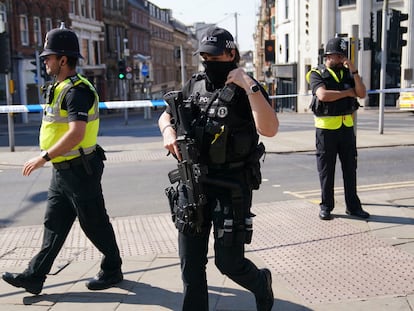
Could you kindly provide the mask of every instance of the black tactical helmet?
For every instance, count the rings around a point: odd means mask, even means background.
[[[42,57],[53,54],[66,56],[76,58],[83,58],[80,52],[78,39],[76,34],[71,30],[66,28],[62,21],[61,27],[50,30],[46,35],[43,52],[39,55]]]
[[[337,38],[333,38],[329,40],[327,44],[326,43],[325,55],[335,54],[339,54],[345,56],[347,56],[347,44],[345,40],[339,37]]]

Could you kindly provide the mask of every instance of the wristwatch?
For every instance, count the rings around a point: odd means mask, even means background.
[[[250,91],[247,91],[246,94],[249,95],[253,94],[259,91],[260,89],[258,85],[256,84],[252,84],[254,85],[250,86]]]
[[[43,152],[42,150],[41,157],[47,161],[50,161],[51,159],[49,155],[47,150],[44,150]]]

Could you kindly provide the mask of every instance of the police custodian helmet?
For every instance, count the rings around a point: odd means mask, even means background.
[[[345,56],[347,56],[347,44],[344,39],[337,37],[339,38],[334,38],[330,39],[326,45],[325,54],[326,55],[335,54],[339,54]]]
[[[56,28],[49,31],[46,35],[43,53],[40,54],[40,57],[42,57],[55,54],[69,57],[78,58],[83,58],[80,52],[79,43],[77,35],[72,30],[65,28],[63,21],[60,28]]]

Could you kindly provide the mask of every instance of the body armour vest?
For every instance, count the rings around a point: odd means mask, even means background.
[[[52,86],[54,92],[48,92],[52,98],[48,99],[44,109],[44,113],[41,126],[39,139],[40,143],[40,148],[43,150],[48,150],[69,130],[68,115],[67,111],[62,109],[63,100],[68,91],[73,87],[83,83],[94,93],[95,99],[94,103],[88,112],[88,120],[84,137],[80,143],[67,153],[52,159],[52,163],[56,163],[73,159],[80,155],[79,148],[82,148],[86,154],[92,152],[95,148],[97,141],[97,137],[99,126],[99,117],[98,96],[96,91],[92,84],[85,78],[78,74]]]
[[[202,133],[197,136],[201,149],[202,161],[212,165],[246,161],[256,148],[258,143],[258,136],[249,102],[247,97],[242,89],[234,84],[231,84],[221,89],[212,92],[208,91],[206,85],[207,83],[205,74],[196,74],[192,79],[188,93],[183,95],[199,107],[199,114],[198,119],[195,123],[196,128],[195,133]]]
[[[321,101],[313,93],[313,98],[310,107],[316,116],[339,116],[344,115],[351,114],[360,107],[355,97],[347,97],[337,100],[333,102],[326,103]],[[353,87],[351,77],[348,69],[341,69],[338,76],[333,70],[328,68],[324,64],[317,67],[319,68],[314,68],[309,71],[306,77],[309,83],[311,73],[315,72],[321,76],[324,82],[325,86],[327,90],[345,90]]]

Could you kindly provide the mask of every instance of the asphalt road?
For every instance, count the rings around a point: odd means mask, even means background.
[[[169,210],[164,190],[168,185],[167,172],[175,167],[173,158],[159,157],[145,161],[107,162],[103,180],[104,193],[109,214],[113,217],[145,214],[164,213]],[[319,185],[314,154],[310,153],[268,154],[262,164],[263,182],[261,188],[254,196],[254,203],[282,201],[298,197],[319,200]],[[10,166],[0,170],[0,226],[34,225],[42,223],[47,189],[51,172],[50,168],[40,169],[29,177],[21,177],[20,166]],[[381,191],[393,183],[402,185],[413,180],[412,171],[413,146],[388,148],[372,148],[359,150],[358,185],[363,187],[365,191]],[[138,144],[144,142],[160,142],[161,138],[156,123],[158,113],[154,113],[152,120],[144,120],[142,114],[129,114],[128,126],[124,124],[123,115],[113,116],[103,116],[99,140],[102,145],[107,146],[121,144]],[[285,114],[280,115],[281,131],[313,130],[313,124],[311,115]],[[36,150],[38,125],[17,125],[16,130],[16,140],[19,150]],[[386,126],[391,127],[412,126],[413,115],[409,114],[391,114],[386,116]],[[359,126],[377,127],[377,116],[373,114],[364,114],[359,117]],[[0,129],[0,152],[7,152],[7,135],[2,125]],[[341,172],[339,166],[337,170],[336,187],[342,187]],[[337,200],[342,200],[342,194],[338,191]],[[405,193],[406,197],[413,197],[412,193]]]

